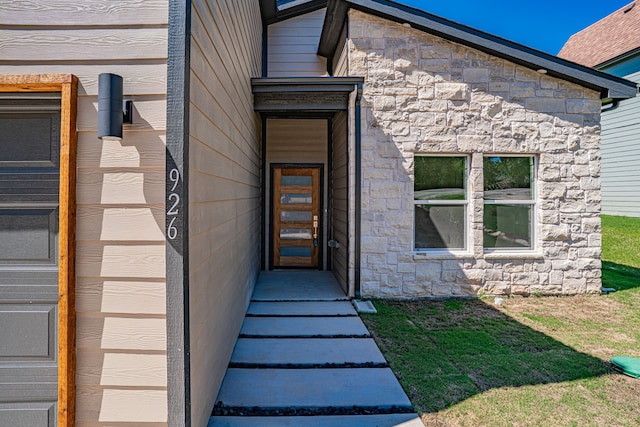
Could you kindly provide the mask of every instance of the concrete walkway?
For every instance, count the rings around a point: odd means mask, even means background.
[[[314,271],[289,271],[285,272],[263,272],[259,279],[228,369],[216,401],[216,408],[208,426],[270,426],[329,427],[336,426],[421,427],[422,423],[415,413],[406,395],[351,304],[331,273]]]

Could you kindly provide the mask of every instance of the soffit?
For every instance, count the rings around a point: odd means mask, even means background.
[[[328,112],[343,111],[348,109],[350,93],[363,83],[364,79],[357,77],[320,77],[318,78],[258,78],[252,79],[252,91],[254,95],[254,110],[261,113],[308,112]]]

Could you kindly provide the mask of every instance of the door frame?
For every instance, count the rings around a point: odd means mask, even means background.
[[[273,261],[274,259],[273,245],[274,239],[274,229],[273,224],[275,207],[273,202],[274,194],[274,187],[273,183],[274,175],[275,168],[319,168],[319,222],[318,245],[318,267],[276,267],[279,269],[316,269],[322,271],[324,264],[323,250],[324,248],[324,206],[324,164],[320,163],[270,163],[269,168],[269,195],[270,199],[269,226],[269,271],[274,269]]]
[[[58,228],[59,232],[59,262],[58,285],[59,290],[58,309],[58,402],[58,427],[73,427],[75,420],[75,357],[76,353],[75,342],[75,229],[76,207],[76,170],[77,136],[76,124],[77,110],[77,94],[78,78],[71,74],[47,74],[43,75],[0,75],[0,92],[61,92],[61,106],[59,212]]]

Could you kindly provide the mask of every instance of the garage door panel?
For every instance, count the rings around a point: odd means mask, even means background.
[[[0,209],[0,257],[2,264],[16,263],[45,264],[53,265],[57,264],[56,241],[58,222],[57,209],[46,208],[44,209]]]
[[[0,426],[43,426],[52,427],[56,425],[56,417],[57,413],[56,404],[52,402],[24,402],[26,403],[0,404]]]
[[[27,172],[21,173],[4,173],[0,172],[0,203],[57,203],[59,188],[59,174],[50,172],[44,173]]]
[[[44,168],[48,167],[56,169],[59,165],[59,153],[60,123],[59,112],[44,112],[4,113],[0,114],[0,137],[0,146],[4,147],[0,162],[0,168],[13,167],[28,168],[33,167]]]
[[[24,362],[36,360],[40,361],[45,360],[55,361],[56,353],[56,328],[57,314],[56,305],[52,304],[47,305],[33,304],[0,304],[0,340],[3,344],[0,348],[0,360],[7,362],[13,359]]]
[[[58,277],[58,272],[55,266],[40,269],[40,271],[34,270],[26,272],[20,270],[20,266],[2,266],[0,269],[0,292],[1,298],[4,303],[19,303],[23,302],[36,304],[41,303],[56,303],[58,299],[59,289],[57,285]]]

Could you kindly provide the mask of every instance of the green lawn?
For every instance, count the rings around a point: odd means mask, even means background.
[[[491,300],[460,300],[401,302],[397,301],[375,301],[379,314],[362,316],[427,426],[640,426],[640,380],[616,374],[607,361],[614,355],[640,356],[640,223],[640,219],[603,216],[603,286],[617,288],[617,292],[601,296],[508,298],[503,306],[496,307]]]

